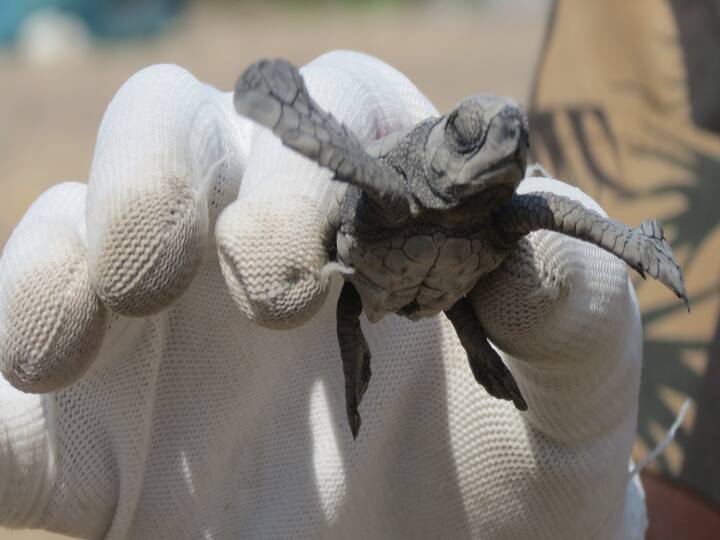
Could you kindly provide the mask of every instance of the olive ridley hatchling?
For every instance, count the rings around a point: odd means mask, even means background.
[[[337,330],[344,371],[347,414],[352,434],[356,438],[361,422],[358,407],[369,384],[371,355],[359,321],[363,309],[371,323],[392,312],[414,320],[444,312],[453,325],[468,356],[470,367],[477,381],[494,397],[511,400],[520,411],[528,409],[511,373],[490,345],[467,295],[481,278],[499,266],[521,237],[541,228],[556,231],[594,244],[618,256],[644,276],[645,272],[663,283],[688,304],[683,276],[658,222],[650,219],[635,229],[601,216],[575,201],[546,191],[517,195],[514,190],[524,178],[528,143],[528,124],[521,107],[513,100],[488,94],[465,98],[449,115],[425,119],[409,130],[393,133],[363,148],[356,136],[312,99],[297,68],[284,60],[260,61],[247,68],[236,84],[234,101],[237,112],[272,130],[289,147],[333,172],[334,179],[349,184],[341,209],[341,223],[336,236],[336,261],[349,268],[337,305]]]

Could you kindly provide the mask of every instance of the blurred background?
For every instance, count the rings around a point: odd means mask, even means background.
[[[177,63],[209,83],[229,92],[241,70],[260,57],[284,57],[300,65],[331,49],[354,49],[375,55],[404,72],[444,112],[466,95],[485,91],[512,96],[529,106],[533,155],[556,177],[580,186],[617,218],[634,225],[649,215],[660,218],[683,266],[691,298],[692,314],[656,283],[633,276],[644,317],[646,340],[638,438],[633,457],[640,459],[660,442],[686,398],[693,399],[675,440],[644,475],[651,521],[650,540],[717,538],[720,519],[720,325],[720,0],[556,0],[332,0],[225,1],[153,0],[0,0],[0,248],[30,203],[51,185],[64,180],[86,181],[100,119],[115,91],[133,73],[152,63]],[[0,530],[0,540],[60,538],[46,533]]]

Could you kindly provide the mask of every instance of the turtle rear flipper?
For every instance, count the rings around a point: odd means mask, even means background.
[[[670,246],[665,239],[662,228],[657,220],[646,220],[637,228],[632,228],[624,224],[605,217],[587,208],[577,201],[549,192],[534,192],[520,195],[516,194],[508,205],[495,215],[495,222],[500,233],[516,238],[540,229],[547,229],[559,232],[594,244],[622,259],[644,277],[647,274],[663,283],[688,305],[687,293],[682,272]]]
[[[527,404],[520,391],[512,374],[504,364],[497,352],[490,346],[483,328],[476,316],[469,298],[463,297],[449,309],[444,312],[453,325],[467,355],[471,370],[477,382],[484,387],[489,394],[496,398],[512,401],[518,410],[527,410]]]
[[[353,437],[356,440],[361,424],[361,419],[358,408],[368,386],[371,375],[370,362],[371,357],[368,345],[361,328],[359,317],[362,311],[361,298],[352,283],[345,281],[337,305],[337,332],[343,365],[343,370],[345,381],[346,413]]]
[[[296,67],[284,60],[262,60],[250,66],[237,81],[234,96],[235,108],[239,113],[272,130],[285,145],[333,172],[335,179],[357,186],[382,207],[390,225],[400,223],[409,217],[409,205],[405,191],[405,180],[393,168],[368,154],[355,135],[329,113],[325,112],[311,97],[301,75]]]

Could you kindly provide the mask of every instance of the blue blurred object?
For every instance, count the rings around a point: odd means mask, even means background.
[[[79,17],[97,38],[117,39],[150,35],[163,29],[172,17],[178,14],[187,4],[189,0],[0,0],[0,44],[11,44],[16,40],[23,21],[34,12],[43,9],[52,9]]]

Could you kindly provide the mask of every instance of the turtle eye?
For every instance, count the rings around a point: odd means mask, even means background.
[[[461,153],[466,153],[474,149],[476,136],[474,138],[473,133],[469,133],[468,127],[464,121],[463,121],[456,112],[449,117],[446,126],[446,132],[455,149]]]

